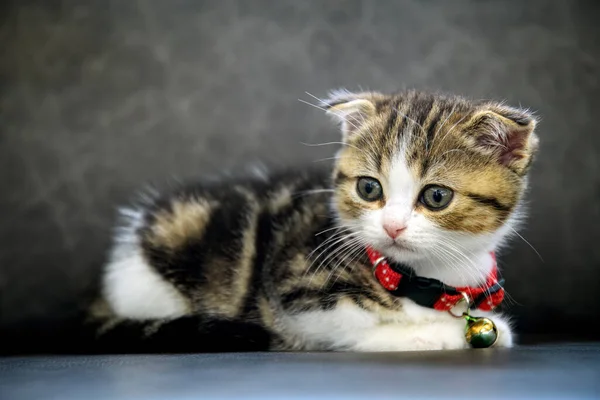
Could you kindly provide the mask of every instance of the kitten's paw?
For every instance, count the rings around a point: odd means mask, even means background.
[[[368,352],[405,351],[455,350],[468,348],[464,333],[464,325],[457,321],[451,321],[448,323],[432,323],[420,325],[410,325],[406,326],[396,325],[383,325],[369,331],[360,342],[356,344],[355,350]]]
[[[455,335],[446,335],[440,338],[433,338],[417,337],[412,340],[409,350],[416,351],[426,351],[449,350],[456,350],[465,349],[469,347],[463,335],[457,334]]]
[[[428,351],[443,350],[443,345],[439,342],[431,339],[431,338],[416,337],[412,341],[409,346],[411,350],[416,351]]]

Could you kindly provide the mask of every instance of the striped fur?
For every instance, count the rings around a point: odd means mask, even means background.
[[[337,93],[320,105],[341,122],[344,141],[333,170],[307,169],[232,178],[223,182],[204,182],[163,193],[126,212],[105,270],[103,294],[90,318],[98,328],[98,343],[128,338],[136,349],[144,342],[149,350],[160,348],[156,343],[161,336],[178,348],[188,340],[188,349],[213,350],[233,349],[407,350],[465,347],[460,322],[389,295],[372,277],[363,247],[372,245],[392,259],[409,264],[421,275],[434,277],[455,285],[480,283],[490,269],[489,251],[500,244],[518,219],[528,171],[537,147],[534,118],[527,112],[491,102],[473,102],[459,97],[413,91],[390,95],[378,93]],[[455,192],[452,200],[444,210],[429,210],[418,198],[426,185],[441,185]],[[357,178],[376,177],[384,188],[381,200],[366,202],[357,193]],[[396,242],[386,237],[380,223],[391,216],[406,222],[406,234]],[[499,319],[504,335],[499,345],[509,346],[513,340],[507,321]],[[446,246],[444,253],[435,249]]]

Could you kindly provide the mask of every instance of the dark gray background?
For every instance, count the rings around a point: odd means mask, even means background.
[[[69,313],[92,285],[105,255],[115,208],[146,183],[197,177],[261,160],[276,164],[300,164],[330,156],[336,146],[308,147],[299,142],[319,143],[338,139],[336,130],[322,112],[298,102],[298,97],[311,101],[304,91],[323,97],[328,90],[341,87],[390,90],[408,87],[440,89],[479,98],[495,98],[534,109],[540,117],[541,154],[532,173],[530,220],[522,234],[542,255],[544,263],[524,241],[517,240],[501,259],[509,293],[517,303],[511,309],[522,332],[591,332],[585,318],[600,314],[600,248],[596,245],[600,232],[600,138],[596,132],[599,105],[599,7],[595,1],[296,1],[91,1],[10,1],[0,8],[0,328]]]

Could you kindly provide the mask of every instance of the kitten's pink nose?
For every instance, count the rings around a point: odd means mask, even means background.
[[[383,226],[384,229],[390,238],[395,239],[406,229],[406,225],[395,222],[391,222],[389,223],[384,223]]]

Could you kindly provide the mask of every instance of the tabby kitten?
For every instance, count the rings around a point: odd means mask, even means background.
[[[332,171],[312,169],[246,176],[224,182],[205,182],[158,195],[136,207],[125,210],[103,278],[103,300],[94,309],[92,322],[99,324],[98,343],[109,343],[122,349],[206,351],[247,350],[312,350],[399,351],[467,348],[465,322],[450,315],[464,311],[463,296],[472,304],[472,315],[489,315],[502,300],[503,290],[496,274],[494,251],[513,231],[520,216],[528,170],[538,146],[535,118],[526,111],[493,102],[474,102],[460,97],[412,91],[389,95],[376,92],[353,93],[338,91],[320,105],[341,124],[343,143]],[[511,328],[505,316],[493,314],[500,335],[494,346],[509,347],[514,343]]]

